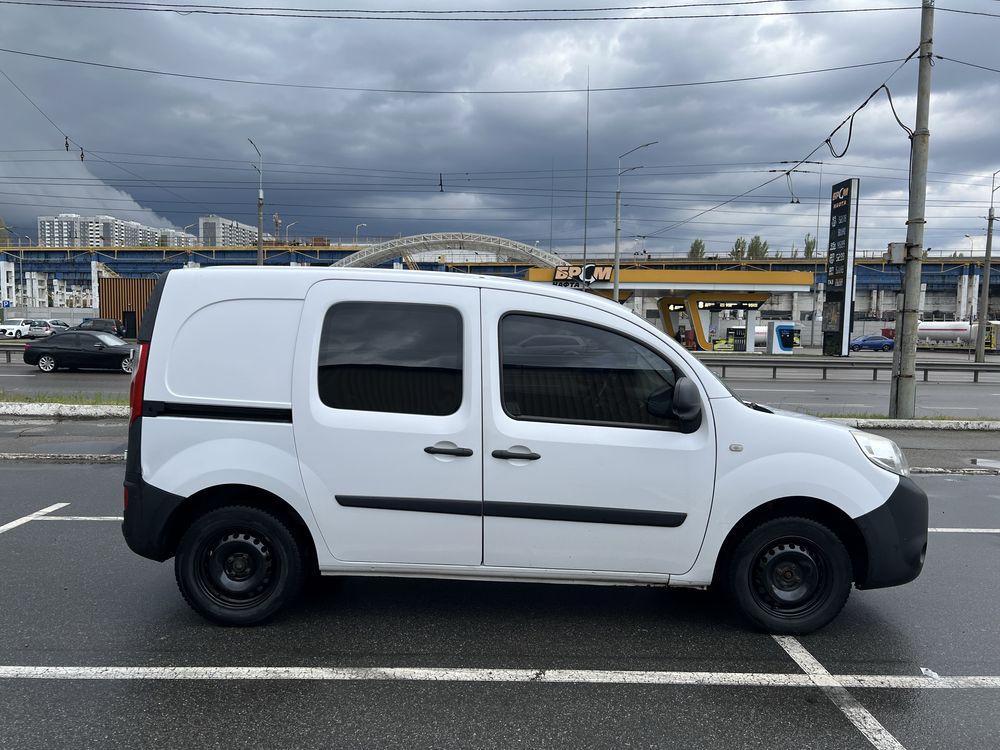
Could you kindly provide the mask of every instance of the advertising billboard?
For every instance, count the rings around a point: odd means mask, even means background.
[[[825,301],[823,312],[823,354],[830,356],[848,356],[849,345],[853,320],[854,274],[858,218],[859,179],[853,178],[836,184],[832,187]]]

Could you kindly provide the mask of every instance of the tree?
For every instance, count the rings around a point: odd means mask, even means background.
[[[799,254],[799,251],[794,242],[793,241],[791,248],[791,257],[794,258],[798,258]]]
[[[743,236],[736,238],[732,249],[729,254],[730,257],[740,260],[744,258],[746,254],[747,244],[746,240]]]
[[[691,244],[688,255],[688,258],[695,259],[705,258],[705,242],[701,239],[695,239]]]
[[[759,235],[755,235],[751,240],[748,247],[747,256],[750,259],[762,259],[767,257],[768,251],[768,242],[763,240]]]
[[[804,258],[810,258],[814,257],[815,249],[817,241],[816,238],[812,237],[810,233],[806,233],[805,239]]]

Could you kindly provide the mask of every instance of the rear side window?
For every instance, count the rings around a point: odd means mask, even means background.
[[[404,303],[378,303],[347,302],[334,305],[327,312],[322,329],[318,368],[318,386],[320,399],[329,408],[442,416],[454,413],[460,408],[462,397],[462,320],[459,311],[448,306]]]
[[[612,426],[680,429],[678,420],[654,416],[648,409],[651,397],[656,401],[670,400],[677,375],[671,366],[657,354],[636,341],[603,328],[561,319],[522,314],[509,314],[502,319],[500,326],[502,371],[501,376],[503,408],[510,417],[524,420],[569,422]]]

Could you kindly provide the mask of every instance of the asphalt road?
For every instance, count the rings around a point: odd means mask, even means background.
[[[995,748],[1000,730],[1000,601],[995,579],[1000,561],[1000,479],[993,477],[919,477],[932,499],[931,526],[953,530],[932,533],[925,570],[915,583],[892,589],[854,592],[840,618],[817,634],[783,642],[748,629],[721,597],[705,592],[633,588],[468,583],[395,579],[325,579],[273,623],[245,630],[211,626],[188,609],[175,588],[171,566],[137,558],[124,545],[119,530],[121,466],[18,464],[0,465],[0,748],[446,747],[909,748]],[[9,524],[58,503],[69,504],[17,526]]]

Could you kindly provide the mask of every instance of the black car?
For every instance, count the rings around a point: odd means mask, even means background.
[[[23,356],[25,364],[36,365],[44,372],[52,372],[60,368],[74,369],[79,368],[112,369],[131,374],[133,365],[133,347],[118,337],[101,331],[82,331],[72,329],[65,332],[54,334],[39,342],[26,344]]]
[[[81,331],[102,331],[117,336],[122,336],[124,333],[124,329],[121,323],[115,319],[107,318],[85,318],[75,329]]]

